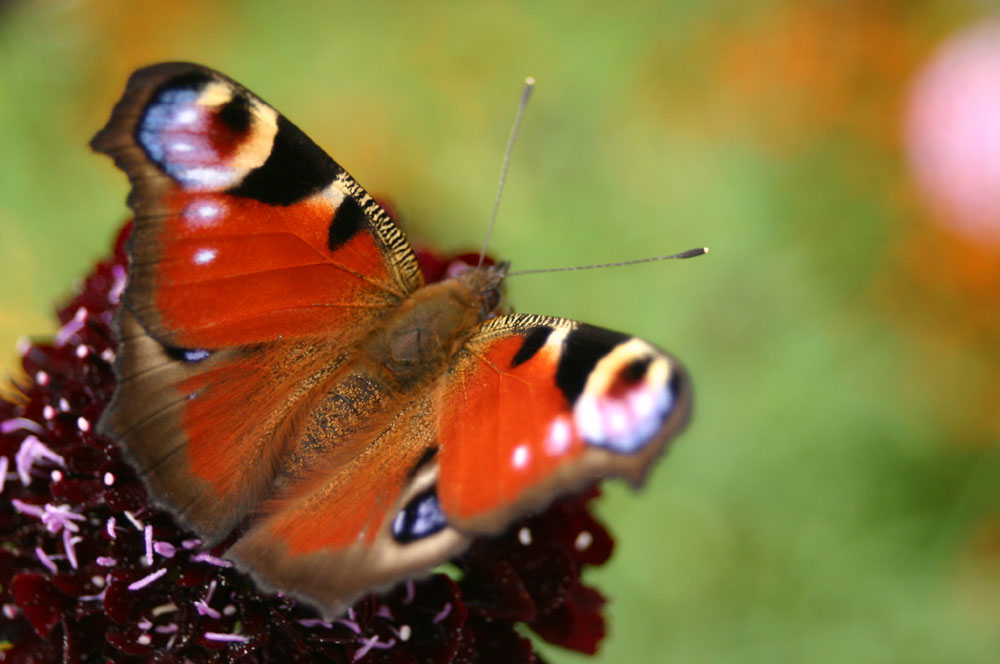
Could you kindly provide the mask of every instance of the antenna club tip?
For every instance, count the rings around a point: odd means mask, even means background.
[[[710,253],[710,249],[707,247],[701,247],[703,254],[707,254]]]
[[[532,76],[527,76],[524,82],[526,86],[533,87],[536,83],[536,79]]]

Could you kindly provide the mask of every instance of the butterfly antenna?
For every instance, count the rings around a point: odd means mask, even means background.
[[[506,277],[518,276],[528,274],[571,271],[603,268],[618,267],[674,259],[683,259],[695,257],[709,253],[708,247],[701,247],[688,250],[677,254],[658,256],[626,261],[578,266],[555,268],[548,268],[524,270],[516,271],[507,273]]]
[[[533,90],[535,83],[534,77],[528,76],[525,81],[515,120],[507,144],[495,199],[483,247],[476,267],[481,267],[489,244],[508,170],[513,148],[518,134],[526,106]]]

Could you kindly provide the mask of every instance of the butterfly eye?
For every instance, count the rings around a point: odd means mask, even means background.
[[[489,287],[483,291],[482,296],[483,317],[486,317],[496,311],[501,299],[500,287]]]
[[[412,498],[394,519],[392,526],[393,537],[400,543],[405,544],[430,536],[444,529],[447,525],[446,517],[440,507],[435,488],[433,486]]]

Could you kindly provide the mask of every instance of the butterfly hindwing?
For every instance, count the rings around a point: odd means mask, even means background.
[[[668,440],[684,426],[690,410],[691,393],[684,371],[672,357],[641,339],[565,319],[530,315],[509,315],[487,320],[466,344],[438,387],[436,407],[440,453],[439,500],[450,524],[466,532],[493,533],[517,515],[544,505],[552,496],[602,476],[624,476],[639,485],[652,461],[662,452]]]
[[[334,617],[365,591],[388,588],[396,580],[421,574],[464,550],[470,538],[449,526],[439,508],[435,491],[438,469],[432,457],[434,448],[433,412],[427,399],[417,399],[409,404],[379,432],[371,435],[371,442],[350,460],[329,459],[313,468],[309,477],[280,493],[262,509],[262,516],[227,554],[266,588],[287,591],[320,607],[325,615]]]
[[[346,360],[330,359],[321,340],[296,340],[223,349],[210,353],[166,348],[147,333],[128,307],[123,307],[117,319],[120,338],[116,368],[120,385],[100,424],[101,429],[119,440],[150,487],[154,499],[165,506],[210,543],[225,537],[270,491],[275,475],[299,428],[317,399],[316,386],[345,369]]]

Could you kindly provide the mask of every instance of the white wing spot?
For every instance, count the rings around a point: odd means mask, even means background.
[[[237,177],[233,169],[222,167],[201,167],[183,168],[178,165],[176,176],[186,185],[208,189],[221,189],[236,183]]]
[[[186,208],[183,214],[185,220],[188,226],[194,228],[207,228],[215,225],[215,222],[222,212],[221,207],[215,203],[207,201],[197,201]]]
[[[530,450],[526,444],[519,444],[514,450],[512,456],[512,463],[515,469],[523,469],[528,463],[530,459]]]
[[[199,249],[194,255],[194,263],[198,265],[204,265],[213,261],[216,257],[218,253],[216,249]]]
[[[587,531],[581,531],[576,538],[574,542],[574,548],[580,552],[584,551],[590,547],[593,542],[593,535]]]
[[[527,546],[531,545],[532,541],[532,534],[530,529],[526,527],[521,527],[518,532],[518,540],[523,546]]]
[[[174,117],[174,121],[178,124],[185,125],[194,123],[198,118],[198,111],[193,108],[184,108],[177,112]]]
[[[569,417],[561,415],[554,420],[550,426],[546,440],[546,451],[553,456],[558,456],[566,452],[571,442],[571,437],[572,431]]]

